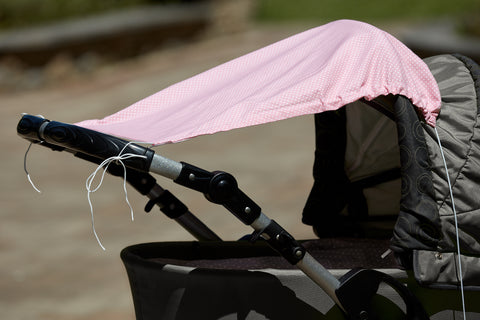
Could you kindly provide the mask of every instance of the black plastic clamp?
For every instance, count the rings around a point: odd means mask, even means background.
[[[262,235],[272,247],[280,253],[287,261],[293,265],[297,264],[305,256],[306,250],[302,245],[298,242],[284,229],[276,222],[272,219],[270,223],[265,229],[256,231],[252,236],[252,241],[258,238],[259,235]]]
[[[154,205],[158,205],[163,213],[167,216],[172,219],[176,219],[184,214],[188,212],[188,207],[184,204],[169,191],[165,189],[160,195],[155,198],[150,200],[145,207],[145,212],[150,212]]]
[[[246,225],[252,224],[260,215],[261,209],[258,205],[239,189],[236,179],[231,174],[221,171],[210,172],[186,163],[182,162],[183,166],[179,176],[173,181],[179,184],[189,188],[203,193],[208,200],[214,203],[223,205],[227,209]]]

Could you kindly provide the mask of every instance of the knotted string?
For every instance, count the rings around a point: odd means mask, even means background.
[[[123,161],[132,158],[146,158],[146,156],[142,155],[128,153],[122,154],[127,147],[134,142],[128,142],[122,149],[117,156],[114,156],[104,160],[86,180],[87,197],[90,209],[92,228],[93,233],[100,247],[105,251],[106,249],[103,245],[96,231],[93,207],[91,196],[91,194],[99,190],[104,180],[104,178],[109,166],[114,161],[122,166],[124,170],[123,179],[123,188],[125,195],[125,200],[130,210],[131,221],[134,221],[134,214],[133,209],[128,198],[128,194],[126,186],[126,167]],[[35,185],[32,180],[27,168],[27,157],[33,143],[31,141],[26,151],[24,157],[24,170],[27,176],[27,178],[32,187],[39,193],[42,193]],[[103,171],[99,183],[93,187],[92,186],[97,175],[103,168]]]
[[[97,191],[101,187],[106,173],[110,164],[115,161],[117,163],[121,164],[124,170],[123,183],[123,188],[125,195],[125,200],[130,209],[131,220],[134,221],[134,214],[133,209],[128,199],[128,195],[126,185],[126,167],[123,161],[132,158],[146,158],[146,156],[142,155],[128,153],[122,154],[125,149],[134,142],[128,142],[123,148],[117,156],[113,156],[104,160],[96,169],[86,180],[86,185],[88,202],[90,207],[92,228],[93,233],[99,245],[104,251],[106,250],[101,241],[96,231],[92,200],[91,199],[91,194]],[[96,186],[92,188],[92,185],[97,175],[103,168],[103,171],[99,182]]]

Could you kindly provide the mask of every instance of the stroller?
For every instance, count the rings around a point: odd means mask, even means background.
[[[57,151],[67,151],[84,160],[99,164],[110,158],[108,173],[122,177],[150,200],[145,210],[151,210],[155,205],[195,236],[199,241],[138,244],[125,248],[121,255],[129,277],[137,319],[461,319],[460,310],[471,319],[480,319],[479,293],[480,281],[480,198],[474,193],[480,181],[480,146],[478,125],[480,102],[480,68],[473,60],[459,55],[442,55],[421,60],[394,38],[381,30],[360,22],[341,20],[307,31],[231,61],[166,89],[102,120],[90,120],[72,125],[28,115],[22,117],[16,130],[21,137]],[[284,119],[314,113],[316,130],[316,146],[313,172],[314,183],[303,212],[303,222],[313,227],[320,239],[298,241],[277,223],[266,216],[258,205],[242,191],[233,175],[222,171],[209,171],[156,154],[153,149],[123,140],[143,141],[157,145],[184,140],[196,136]],[[203,193],[209,201],[223,206],[255,231],[241,241],[224,241],[193,215],[181,201],[158,185],[150,173],[158,174],[186,187]]]

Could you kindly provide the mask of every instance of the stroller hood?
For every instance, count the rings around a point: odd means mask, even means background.
[[[316,135],[316,145],[314,171],[314,184],[303,213],[303,222],[312,225],[320,237],[341,236],[353,236],[367,232],[363,226],[384,223],[388,220],[394,222],[396,226],[384,229],[390,234],[393,227],[392,248],[405,267],[414,270],[417,280],[425,285],[455,286],[459,285],[458,249],[462,263],[462,278],[466,287],[478,288],[480,284],[480,219],[480,199],[477,195],[480,180],[479,109],[480,68],[473,60],[459,55],[442,55],[424,59],[440,87],[442,106],[434,128],[421,121],[410,101],[401,95],[393,101],[392,121],[364,103],[357,101],[336,112],[326,112],[315,115]]]
[[[457,243],[459,243],[464,285],[478,288],[480,284],[480,244],[480,198],[478,194],[480,179],[480,109],[480,67],[469,58],[458,55],[443,55],[429,58],[425,60],[439,84],[442,96],[442,110],[437,120],[437,129],[441,146],[437,139],[436,132],[430,127],[424,125],[425,144],[428,151],[428,170],[431,178],[434,195],[435,212],[440,220],[441,225],[438,245],[429,249],[421,249],[413,251],[413,265],[416,277],[421,283],[440,285],[459,285]],[[411,226],[399,224],[396,230],[406,230]],[[448,178],[445,168],[444,160],[448,168]],[[420,193],[412,188],[411,193]]]

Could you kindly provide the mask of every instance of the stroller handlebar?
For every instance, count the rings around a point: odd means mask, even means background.
[[[155,154],[152,150],[109,135],[73,125],[51,121],[38,116],[23,115],[17,127],[17,133],[27,140],[56,151],[67,151],[79,158],[98,165],[108,158],[128,153],[145,157],[135,157],[121,160],[127,168],[123,168],[118,164],[113,163],[107,167],[108,172],[114,176],[123,176],[126,169],[126,181],[140,193],[151,198],[145,209],[148,213],[154,205],[158,205],[163,213],[170,218],[175,220],[197,239],[203,241],[221,240],[218,236],[191,213],[185,205],[168,191],[160,187],[147,171],[151,171],[172,179],[177,177],[182,168],[182,164]]]
[[[147,172],[151,171],[172,179],[174,179],[179,175],[182,165],[177,162],[155,154],[153,150],[110,135],[74,125],[48,120],[38,116],[27,115],[23,115],[17,126],[17,133],[22,137],[32,142],[44,144],[45,146],[57,151],[61,151],[65,150],[74,153],[81,153],[103,160],[124,154],[131,154],[140,156],[142,157],[133,157],[122,160],[125,165],[132,169],[143,172]]]

